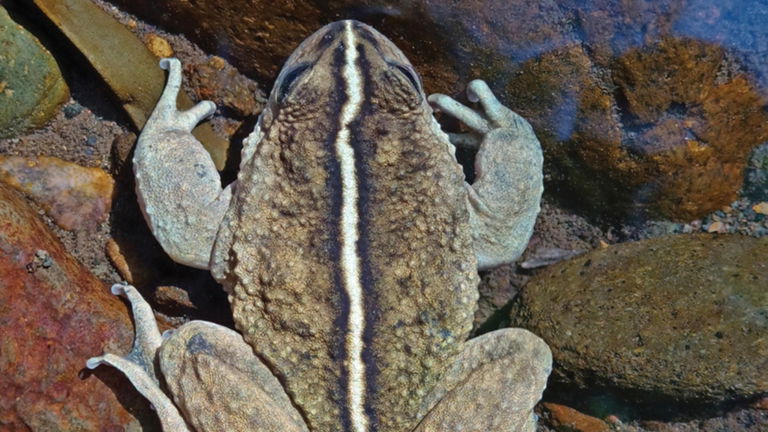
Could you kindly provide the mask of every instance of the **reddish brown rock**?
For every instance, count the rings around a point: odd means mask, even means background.
[[[266,101],[266,98],[255,82],[248,79],[220,57],[212,56],[209,61],[205,63],[184,65],[185,76],[189,77],[189,84],[195,91],[197,100],[211,100],[219,107],[238,117],[249,117],[253,118],[261,112]]]
[[[138,420],[128,412],[141,417],[151,431],[153,417],[146,403],[120,375],[108,370],[96,370],[95,376],[84,372],[85,360],[104,351],[125,353],[132,341],[132,325],[125,305],[109,293],[106,285],[98,280],[65,251],[59,242],[22,198],[4,185],[0,185],[0,308],[0,389],[0,430],[27,431],[32,430],[106,431],[139,429]]]
[[[14,156],[0,156],[0,181],[27,193],[51,216],[58,225],[67,230],[95,229],[99,224],[105,221],[110,211],[114,186],[114,181],[110,175],[98,168],[87,168],[57,158],[42,156],[35,158],[26,158]]]
[[[597,418],[582,413],[572,408],[559,404],[548,402],[542,403],[545,421],[559,432],[606,432],[611,429],[606,422]]]

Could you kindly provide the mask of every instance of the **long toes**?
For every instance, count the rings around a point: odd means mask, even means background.
[[[428,101],[442,111],[454,117],[475,131],[482,133],[486,133],[490,131],[490,127],[487,121],[479,114],[475,111],[452,98],[446,95],[440,94],[434,94],[428,97]]]
[[[115,368],[125,375],[139,392],[153,405],[161,422],[163,432],[190,432],[178,410],[167,395],[161,390],[158,384],[157,379],[148,374],[145,369],[138,364],[130,360],[111,354],[104,354],[104,355],[87,359],[86,366],[90,369],[94,369],[101,365],[107,365]]]
[[[448,133],[449,139],[452,144],[457,147],[471,149],[478,149],[482,141],[481,137],[476,134],[470,133]]]
[[[508,111],[497,99],[487,84],[482,80],[474,80],[469,83],[467,90],[468,98],[472,103],[480,102],[487,117],[496,123],[502,121],[506,112]]]
[[[200,102],[193,107],[185,111],[178,113],[178,118],[177,123],[178,127],[185,131],[190,132],[201,121],[206,118],[211,116],[216,111],[216,106],[213,102],[205,100]]]

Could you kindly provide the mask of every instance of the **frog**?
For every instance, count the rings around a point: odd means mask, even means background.
[[[287,59],[252,133],[244,140],[237,179],[224,187],[212,159],[191,133],[196,124],[215,113],[215,104],[204,100],[185,112],[177,110],[176,98],[181,86],[181,67],[178,59],[161,59],[160,66],[169,72],[165,89],[139,137],[133,159],[137,196],[147,224],[166,253],[178,263],[210,271],[228,295],[236,330],[205,321],[193,321],[161,334],[151,308],[135,287],[124,283],[112,286],[112,292],[128,299],[134,319],[135,340],[128,355],[105,353],[87,360],[88,369],[107,365],[118,369],[153,406],[164,431],[533,431],[537,420],[532,408],[541,397],[551,370],[552,356],[544,341],[524,329],[503,328],[469,339],[478,300],[479,271],[516,260],[531,236],[543,189],[541,147],[529,122],[500,103],[484,80],[469,82],[466,105],[443,93],[426,96],[418,73],[394,43],[369,25],[351,19],[328,24],[302,42]],[[455,155],[457,147],[475,151],[474,180],[469,185]],[[446,134],[435,118],[435,111],[459,120],[466,129]]]

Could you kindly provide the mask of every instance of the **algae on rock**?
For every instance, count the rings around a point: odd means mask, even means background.
[[[35,37],[12,20],[6,10],[0,6],[0,138],[12,137],[29,129],[42,126],[55,115],[60,105],[69,99],[69,90],[54,59]]]

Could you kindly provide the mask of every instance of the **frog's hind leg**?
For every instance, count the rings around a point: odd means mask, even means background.
[[[524,329],[502,329],[478,337],[467,342],[463,350],[446,372],[443,379],[424,401],[423,410],[428,411],[414,432],[426,432],[470,430],[495,432],[500,431],[531,432],[535,430],[536,418],[532,408],[542,396],[552,364],[551,352],[544,341]]]
[[[179,111],[176,107],[176,98],[181,85],[181,65],[177,59],[169,58],[160,60],[160,66],[169,71],[167,84],[162,95],[139,137],[133,159],[137,193],[142,210],[150,228],[168,255],[176,262],[207,270],[216,233],[231,199],[231,185],[222,189],[221,181],[212,159],[202,145],[190,132],[198,122],[214,113],[215,105],[209,101],[203,101],[187,111]]]
[[[196,431],[219,431],[308,432],[306,424],[298,411],[293,405],[278,380],[237,332],[213,323],[201,321],[191,321],[173,332],[173,337],[167,338],[159,352],[158,360],[166,383],[184,417]]]
[[[471,186],[466,184],[473,240],[479,268],[488,268],[512,261],[521,255],[532,233],[543,189],[543,159],[541,147],[529,123],[520,116],[504,106],[498,101],[484,81],[476,80],[469,83],[467,92],[470,102],[479,102],[482,110],[476,110],[465,106],[448,96],[440,94],[431,95],[428,100],[438,109],[458,119],[469,128],[470,132],[462,134],[449,134],[449,139],[455,146],[477,149],[474,167],[475,179]]]
[[[137,390],[150,401],[156,410],[164,432],[209,432],[220,431],[309,432],[306,424],[274,375],[255,355],[252,349],[237,332],[210,322],[191,321],[172,331],[167,331],[161,336],[150,307],[134,287],[126,285],[113,285],[112,292],[127,298],[131,304],[136,328],[136,334],[132,351],[124,357],[107,354],[89,359],[86,364],[91,370],[103,364],[115,367],[128,377]],[[161,372],[164,384],[173,400],[162,390],[157,369]]]
[[[178,410],[167,395],[161,390],[154,363],[155,356],[162,342],[162,338],[160,334],[151,308],[133,286],[116,284],[111,287],[112,294],[124,296],[131,304],[135,325],[135,335],[133,347],[130,353],[124,357],[106,353],[101,356],[89,358],[85,365],[90,369],[94,369],[101,365],[108,365],[114,367],[123,373],[140,393],[152,403],[158,415],[164,432],[191,432]]]

